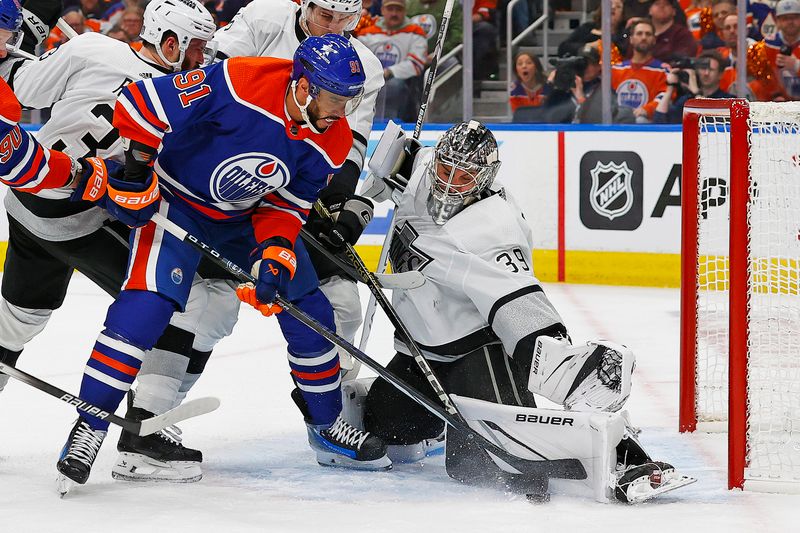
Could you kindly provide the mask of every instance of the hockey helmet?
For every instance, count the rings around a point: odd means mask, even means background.
[[[20,29],[23,21],[22,14],[22,8],[18,0],[0,0],[0,29],[7,30],[12,33],[11,37],[4,42],[9,46],[15,46],[21,41],[22,33]]]
[[[430,194],[428,202],[428,211],[438,225],[443,224],[491,186],[500,166],[497,143],[491,131],[478,121],[473,120],[454,125],[446,131],[436,144],[433,157],[428,166],[428,173],[430,180]]]
[[[312,97],[317,97],[321,89],[340,96],[344,96],[360,102],[364,89],[365,77],[361,61],[355,49],[348,39],[338,34],[327,34],[321,37],[307,37],[299,46],[293,56],[293,68],[291,78],[294,82],[304,77],[310,82],[310,92]]]
[[[212,16],[202,3],[197,0],[152,0],[146,7],[143,17],[143,24],[140,36],[143,41],[154,45],[160,58],[176,71],[180,70],[187,49],[192,39],[198,39],[207,43],[204,52],[207,64],[213,55],[213,51],[208,49],[208,43],[213,37],[216,26]],[[160,46],[164,35],[169,30],[177,35],[180,54],[177,62],[168,61],[164,56]]]
[[[308,24],[308,9],[312,3],[322,8],[341,14],[351,16],[344,28],[344,31],[351,31],[355,29],[361,17],[362,5],[362,0],[301,0],[301,16]]]

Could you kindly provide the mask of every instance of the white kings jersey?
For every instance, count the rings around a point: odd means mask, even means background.
[[[429,181],[426,168],[434,148],[425,148],[418,153],[413,174],[396,208],[396,220],[389,254],[393,270],[397,272],[416,270],[425,274],[426,283],[419,288],[393,292],[393,305],[427,358],[438,361],[451,361],[489,344],[502,344],[506,353],[513,355],[519,340],[563,322],[544,293],[532,270],[532,233],[518,206],[497,181],[493,184],[491,194],[470,205],[439,227],[428,213]],[[395,347],[400,353],[411,354],[405,344],[395,337]]]
[[[133,81],[164,75],[167,70],[147,60],[127,44],[97,33],[85,33],[70,40],[34,61],[17,62],[2,72],[23,107],[40,109],[51,107],[51,117],[34,136],[46,147],[62,151],[74,158],[96,156],[124,162],[123,148],[116,129],[112,126],[113,110],[117,97],[124,87]],[[100,228],[109,217],[106,212],[87,202],[70,202],[71,188],[41,190],[36,196],[24,193],[6,194],[5,206],[7,211],[33,233],[43,239],[57,241],[69,240],[90,234]]]
[[[254,0],[239,11],[229,24],[216,32],[214,39],[218,44],[218,50],[228,57],[243,56],[266,56],[291,59],[300,43],[306,36],[299,23],[300,7],[291,0]],[[349,40],[358,54],[363,66],[366,79],[363,100],[355,111],[346,117],[353,132],[353,145],[347,159],[354,162],[359,169],[363,168],[367,144],[372,127],[377,94],[384,85],[383,70],[381,63],[369,49],[352,35]]]

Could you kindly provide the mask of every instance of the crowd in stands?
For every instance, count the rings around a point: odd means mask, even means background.
[[[611,21],[612,30],[611,77],[614,105],[612,110],[615,122],[658,123],[680,123],[684,103],[693,97],[731,98],[735,95],[738,18],[736,0],[612,0]],[[601,50],[601,22],[599,8],[589,22],[578,27],[559,47],[560,60],[555,64],[555,72],[567,67],[572,81],[551,72],[546,83],[540,83],[544,74],[532,76],[530,70],[542,71],[540,62],[530,66],[530,55],[517,54],[510,103],[514,112],[514,120],[521,122],[595,122],[596,113],[583,111],[582,107],[593,103],[588,86],[599,87],[599,75],[593,67],[599,59]],[[747,2],[746,98],[757,101],[783,101],[800,99],[800,0],[762,0]]]
[[[735,94],[737,47],[737,16],[735,0],[611,0],[613,117],[616,122],[655,123],[680,123],[683,104],[691,97],[727,98]],[[601,14],[599,7],[558,46],[558,58],[547,64],[524,47],[515,54],[509,84],[514,122],[600,122],[602,102],[600,98]],[[374,52],[384,66],[385,87],[377,102],[376,118],[414,122],[421,102],[424,72],[432,56],[445,0],[363,0],[362,18],[353,33]],[[752,100],[775,101],[800,99],[800,0],[749,0],[747,4],[747,97]],[[145,0],[65,0],[62,17],[76,33],[101,32],[137,47]],[[499,53],[505,42],[507,0],[475,0],[472,11],[473,73],[475,81],[499,81]],[[220,27],[230,23],[237,11],[252,0],[208,0],[206,5]],[[538,16],[541,1],[522,0],[513,7],[512,29],[516,36]],[[443,53],[463,42],[462,3],[456,1]],[[59,46],[67,38],[56,28],[45,44],[48,49]],[[563,0],[549,0],[552,8],[566,7]],[[476,84],[476,96],[480,94],[481,83]],[[588,5],[599,5],[598,0],[589,0]]]

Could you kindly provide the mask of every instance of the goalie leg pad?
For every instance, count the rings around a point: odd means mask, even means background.
[[[632,372],[635,365],[635,358],[631,350],[624,346],[603,340],[590,341],[585,344],[573,346],[565,339],[557,339],[541,335],[536,341],[533,360],[529,377],[528,388],[531,392],[541,395],[572,410],[583,411],[616,411],[622,408],[630,393]]]
[[[625,433],[626,417],[619,413],[592,413],[509,406],[454,395],[450,395],[457,407],[472,428],[514,455],[531,460],[579,459],[587,476],[583,481],[563,481],[573,490],[589,491],[597,501],[605,502],[613,500],[616,483],[617,457],[616,448]],[[506,488],[517,491],[524,490],[529,481],[533,486],[538,480],[529,480],[515,472],[504,463],[486,461],[482,463],[469,456],[468,446],[457,451],[458,439],[454,441],[448,428],[447,443],[447,474],[465,483],[495,478],[506,480]]]

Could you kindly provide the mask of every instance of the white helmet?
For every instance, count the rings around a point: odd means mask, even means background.
[[[307,10],[312,3],[322,8],[330,10],[338,13],[347,14],[351,14],[352,18],[344,29],[346,31],[351,31],[355,29],[361,17],[362,4],[362,0],[301,0],[301,14],[303,19],[307,21],[308,14]]]
[[[152,0],[146,7],[143,17],[143,24],[140,36],[143,41],[154,45],[160,58],[176,71],[180,70],[187,49],[191,40],[196,39],[209,42],[213,37],[216,26],[213,18],[209,11],[198,0]],[[164,35],[168,31],[174,32],[177,36],[180,53],[177,62],[171,62],[164,56],[160,46]]]

